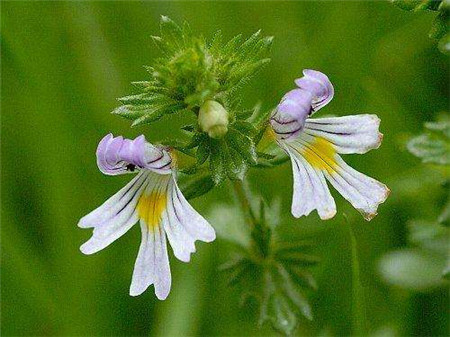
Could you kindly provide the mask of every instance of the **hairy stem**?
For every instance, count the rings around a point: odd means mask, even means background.
[[[256,218],[254,213],[251,207],[250,201],[245,187],[242,181],[238,180],[237,180],[233,182],[233,187],[237,198],[243,212],[246,222],[253,228],[256,224]]]

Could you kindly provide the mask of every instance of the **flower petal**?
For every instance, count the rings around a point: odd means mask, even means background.
[[[307,91],[300,89],[295,89],[290,91],[284,96],[272,115],[270,120],[271,126],[280,139],[286,139],[297,135],[303,128],[306,119],[311,113],[312,95]]]
[[[166,299],[170,291],[171,287],[171,274],[169,262],[165,232],[163,231],[162,227],[158,227],[155,231],[155,279],[154,283],[155,287],[155,293],[158,299],[162,300]]]
[[[89,228],[94,227],[110,219],[122,208],[124,204],[131,200],[133,195],[145,179],[146,175],[142,172],[134,177],[130,182],[100,206],[88,214],[81,218],[78,224],[79,228]]]
[[[164,219],[163,224],[175,256],[180,260],[184,262],[189,262],[191,253],[195,252],[195,241],[200,240],[206,242],[212,242],[215,238],[215,231],[211,226],[200,214],[195,211],[185,199],[177,185],[175,179],[172,178],[170,190],[171,189],[167,212],[167,217]]]
[[[320,72],[315,70],[305,69],[303,72],[304,76],[300,78],[295,80],[296,85],[300,88],[311,93],[313,97],[312,100],[312,107],[314,112],[319,110],[331,101],[334,95],[334,89],[330,81],[326,75]]]
[[[299,217],[310,214],[312,210],[316,209],[321,219],[331,219],[336,213],[336,205],[327,185],[322,171],[312,167],[295,148],[286,148],[291,159],[294,183],[293,190],[293,197],[291,211],[294,217]]]
[[[78,225],[81,227],[94,227],[93,236],[79,248],[85,254],[92,254],[106,247],[124,234],[137,222],[138,218],[136,211],[136,206],[139,199],[144,190],[150,181],[149,176],[150,172],[142,172],[137,176],[124,188],[112,197],[101,206],[81,219]]]
[[[215,240],[216,236],[214,229],[188,202],[183,195],[177,185],[176,181],[173,179],[174,187],[174,195],[173,200],[175,208],[178,214],[182,220],[184,226],[189,234],[196,240],[200,240],[206,242],[211,242]]]
[[[155,239],[154,232],[149,230],[147,224],[142,220],[140,221],[141,233],[141,242],[137,258],[135,262],[130,290],[130,296],[137,296],[141,294],[154,282],[155,266]]]
[[[300,156],[310,164],[314,168],[322,171],[325,176],[340,194],[352,204],[357,210],[361,212],[366,220],[372,219],[376,214],[377,208],[379,204],[385,201],[390,191],[385,185],[359,172],[347,165],[337,153],[334,145],[325,139],[320,137],[315,137],[305,134],[303,134],[293,142],[289,143],[290,148],[296,150]]]
[[[130,288],[130,296],[137,296],[141,294],[153,283],[155,287],[155,293],[158,299],[162,300],[166,299],[170,291],[171,285],[171,275],[169,262],[165,234],[161,226],[151,227],[142,219],[139,225],[141,225],[142,239],[138,255],[136,260],[132,278],[132,282]]]
[[[358,210],[362,214],[365,219],[369,221],[377,215],[377,211],[378,205],[384,202],[390,193],[390,191],[387,186],[378,181],[355,170],[345,163],[340,156],[337,156],[336,160],[339,165],[335,173],[324,172],[327,178],[336,190]]]
[[[148,169],[160,174],[167,174],[171,173],[171,158],[167,151],[154,146],[146,141],[144,136],[142,135],[133,140],[125,139],[121,136],[115,137],[111,134],[107,134],[100,142],[97,149],[97,163],[99,168],[104,174],[111,175],[115,175],[133,172],[136,169]]]
[[[365,153],[380,146],[383,136],[379,131],[380,119],[375,115],[363,114],[361,115],[314,119],[307,119],[305,124],[304,133],[312,136],[321,137],[332,143],[338,153],[347,154],[351,154],[356,153],[360,154]]]

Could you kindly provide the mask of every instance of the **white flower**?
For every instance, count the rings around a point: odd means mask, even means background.
[[[360,154],[379,147],[383,136],[379,131],[380,119],[375,115],[364,114],[341,117],[314,119],[308,117],[328,103],[333,98],[334,92],[333,86],[326,75],[314,70],[304,70],[304,77],[294,81],[299,88],[291,91],[286,94],[272,115],[270,121],[275,139],[279,145],[291,158],[294,182],[292,208],[292,214],[297,217],[309,214],[316,209],[321,219],[330,219],[336,214],[336,205],[327,185],[326,180],[363,215],[366,220],[371,220],[377,213],[378,205],[385,201],[390,191],[385,185],[355,170],[346,164],[339,154]]]
[[[145,141],[144,135],[132,140],[115,137],[109,134],[100,141],[97,152],[97,161],[100,169],[104,174],[115,175],[137,171],[138,173],[128,184],[99,207],[81,219],[78,226],[84,228],[93,228],[93,236],[79,248],[85,254],[92,254],[101,250],[126,233],[139,220],[142,233],[142,239],[135,265],[129,295],[136,296],[144,292],[150,285],[154,284],[156,297],[162,301],[168,296],[171,286],[171,275],[166,240],[166,236],[176,257],[183,262],[189,262],[191,253],[195,252],[194,241],[199,240],[211,243],[215,238],[215,232],[208,222],[190,206],[182,194],[177,185],[172,167],[172,159],[169,152],[162,148],[156,147]]]

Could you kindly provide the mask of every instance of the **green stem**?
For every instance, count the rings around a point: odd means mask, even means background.
[[[249,199],[247,195],[247,192],[242,181],[238,180],[237,180],[233,182],[233,187],[237,198],[244,214],[246,222],[253,228],[255,226],[256,222],[256,218],[251,206]]]
[[[366,315],[364,293],[363,288],[361,284],[360,273],[360,266],[357,249],[357,242],[352,228],[349,222],[345,221],[346,225],[347,225],[350,238],[351,247],[352,269],[352,336],[366,336],[366,330],[367,328]]]

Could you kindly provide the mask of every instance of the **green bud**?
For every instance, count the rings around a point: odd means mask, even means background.
[[[208,100],[201,107],[198,116],[198,123],[202,131],[207,132],[209,137],[217,139],[222,138],[228,131],[228,113],[222,105],[216,101]]]

